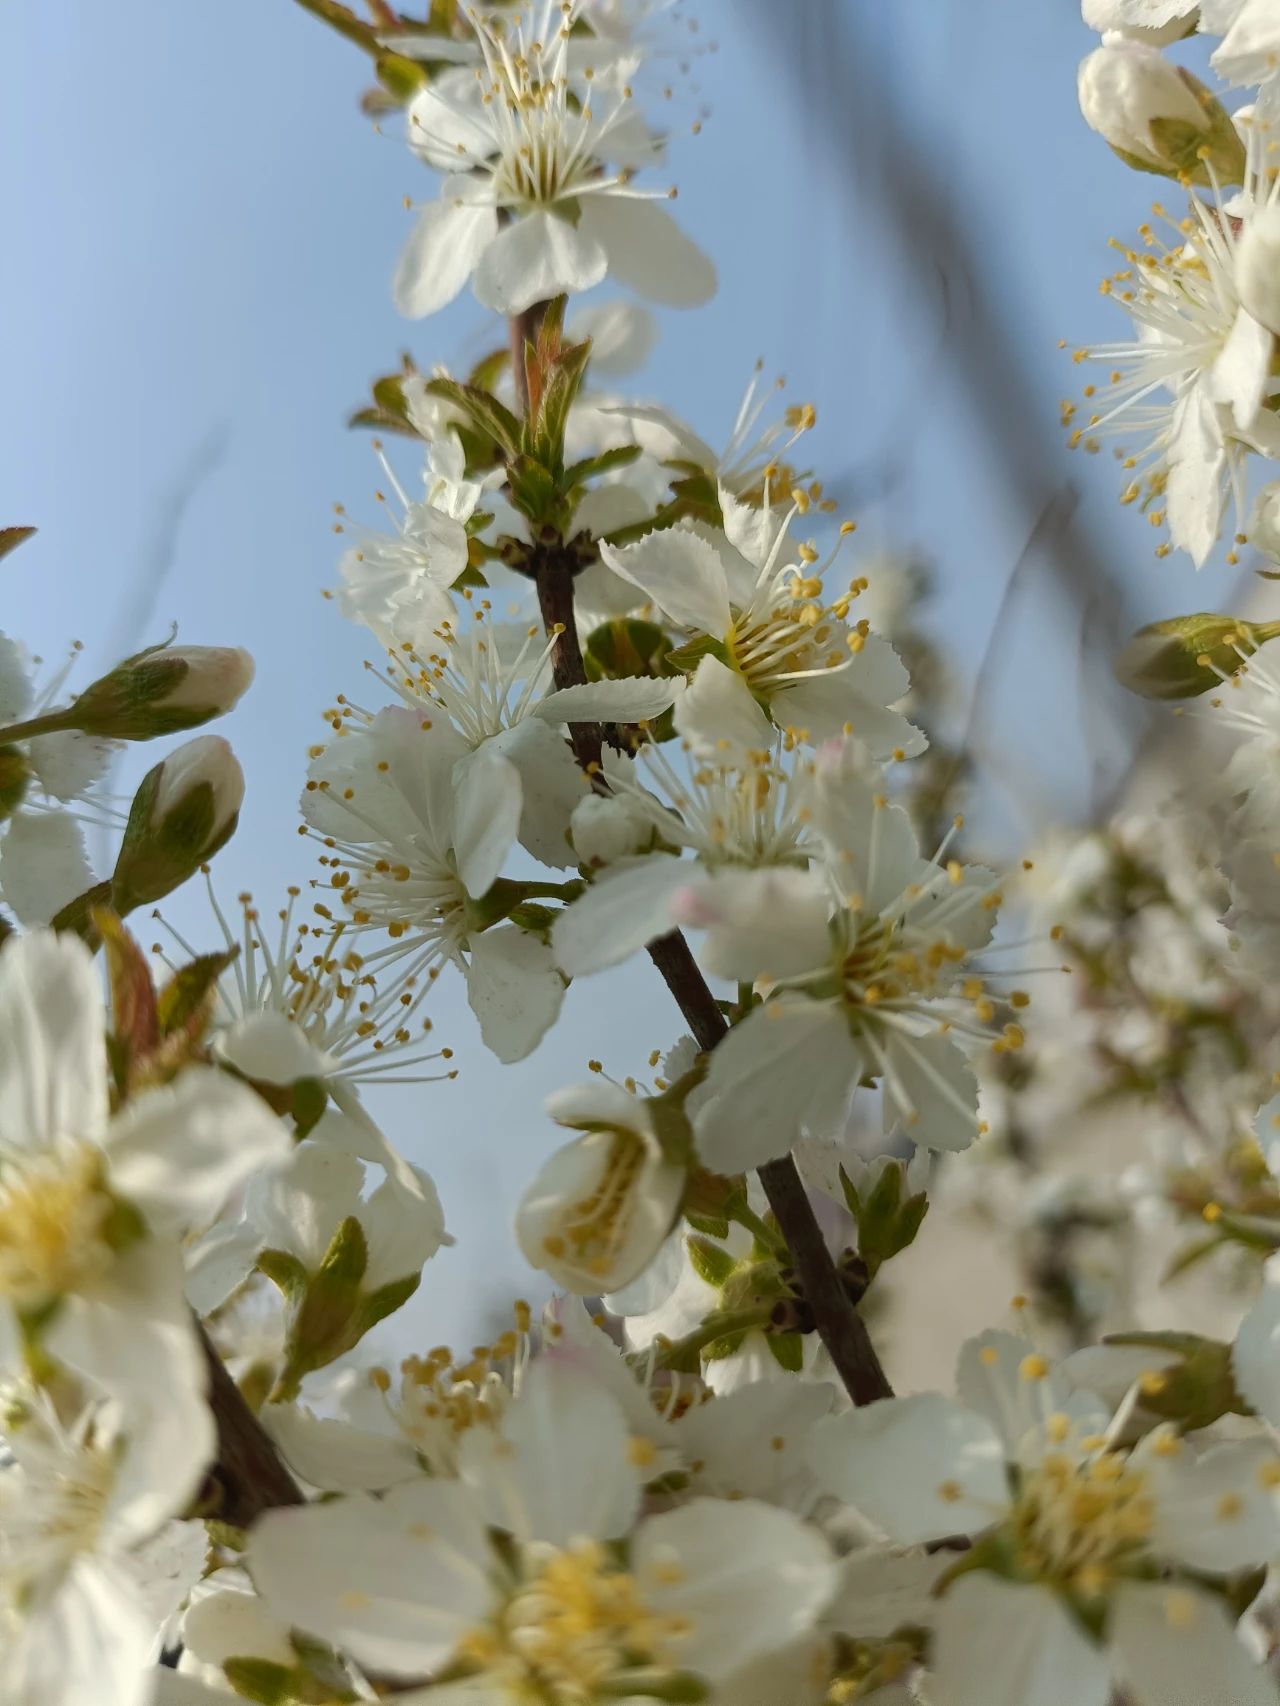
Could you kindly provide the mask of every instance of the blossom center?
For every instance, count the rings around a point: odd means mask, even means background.
[[[634,1576],[616,1566],[608,1551],[599,1542],[585,1541],[530,1561],[535,1565],[507,1605],[496,1627],[477,1630],[463,1643],[466,1653],[537,1699],[585,1705],[596,1700],[601,1686],[628,1668],[652,1662],[667,1642],[689,1632],[684,1619],[655,1613],[646,1603]]]
[[[1009,1520],[1019,1565],[1034,1576],[1090,1596],[1103,1592],[1113,1572],[1142,1548],[1152,1532],[1155,1506],[1144,1474],[1119,1453],[1105,1451],[1083,1460],[1063,1452],[1050,1453],[1024,1479]]]
[[[79,1289],[108,1268],[114,1255],[106,1234],[116,1205],[103,1187],[99,1151],[91,1144],[74,1142],[31,1161],[9,1161],[0,1166],[0,1294],[21,1311],[36,1309]]]
[[[636,1187],[648,1159],[649,1149],[641,1135],[631,1130],[615,1129],[595,1134],[596,1145],[608,1145],[593,1187],[584,1197],[568,1205],[559,1221],[560,1231],[542,1240],[547,1254],[558,1261],[567,1257],[579,1268],[602,1277],[608,1274],[625,1239],[628,1215],[636,1200]]]

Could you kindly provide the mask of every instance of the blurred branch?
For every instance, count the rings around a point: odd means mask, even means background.
[[[832,0],[810,0],[802,7],[780,7],[775,0],[746,0],[779,73],[791,81],[798,105],[825,140],[814,159],[829,174],[828,194],[834,201],[847,196],[854,182],[864,210],[898,252],[904,283],[934,309],[940,285],[948,331],[946,357],[968,409],[990,448],[1011,508],[1025,517],[1028,535],[1034,535],[1062,485],[1062,448],[1051,414],[1013,353],[1007,329],[1018,321],[1021,306],[972,233],[990,231],[990,207],[975,221],[973,209],[962,206],[943,164],[926,156],[917,122],[897,107],[883,63],[883,42],[872,42],[865,9]],[[1040,544],[1057,593],[1080,617],[1091,606],[1104,612],[1113,632],[1135,626],[1124,593],[1102,549],[1073,507],[1056,526],[1043,530]],[[1128,699],[1115,715],[1115,738],[1132,751],[1149,719],[1148,708]]]

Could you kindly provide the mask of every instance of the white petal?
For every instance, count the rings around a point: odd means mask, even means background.
[[[1231,1706],[1275,1706],[1276,1688],[1265,1671],[1253,1663],[1237,1637],[1225,1607],[1214,1597],[1183,1585],[1125,1582],[1115,1592],[1109,1632],[1117,1678],[1131,1688],[1137,1699],[1153,1706],[1206,1706],[1209,1701]]]
[[[0,1654],[0,1695],[8,1706],[111,1706],[147,1706],[151,1683],[145,1667],[155,1641],[155,1629],[115,1573],[91,1558],[79,1559],[61,1588],[46,1598],[38,1598],[25,1615],[18,1613],[16,1629]]]
[[[550,693],[534,707],[534,715],[546,722],[559,726],[573,722],[594,721],[628,723],[654,720],[674,702],[679,691],[679,683],[673,679],[638,677],[625,677],[581,684]]]
[[[936,1613],[934,1675],[938,1700],[949,1706],[1105,1706],[1112,1695],[1107,1665],[1100,1649],[1090,1642],[1051,1591],[1037,1586],[1017,1584],[983,1572],[964,1576],[945,1594]],[[1175,1706],[1172,1697],[1152,1696],[1149,1706]]]
[[[838,1590],[823,1618],[824,1626],[860,1640],[886,1639],[907,1626],[930,1627],[938,1605],[933,1593],[939,1578],[955,1565],[954,1554],[905,1551],[875,1545],[861,1547],[842,1561]]]
[[[364,1167],[354,1156],[313,1139],[298,1146],[282,1167],[251,1183],[246,1198],[246,1216],[257,1229],[266,1247],[296,1255],[310,1271],[319,1266],[340,1223],[357,1210],[364,1178]]]
[[[591,338],[591,371],[594,376],[620,377],[634,373],[647,359],[657,339],[657,325],[653,316],[633,303],[619,301],[578,307],[570,318],[566,333],[573,342]]]
[[[111,1185],[142,1211],[153,1231],[176,1232],[206,1225],[236,1189],[253,1177],[285,1161],[294,1147],[282,1123],[258,1095],[223,1071],[196,1066],[188,1068],[172,1085],[153,1089],[131,1100],[112,1123],[103,1144],[109,1154]]]
[[[184,1618],[182,1632],[184,1649],[206,1664],[220,1666],[227,1660],[236,1657],[257,1657],[291,1669],[297,1664],[297,1656],[289,1639],[287,1628],[273,1618],[260,1598],[250,1591],[215,1589],[192,1604]]]
[[[856,741],[846,740],[823,748],[816,757],[812,804],[814,825],[828,847],[840,887],[846,895],[856,897],[864,911],[873,915],[898,898],[917,872],[919,847],[909,817],[901,807],[888,803],[863,768],[864,760]]]
[[[469,1003],[480,1024],[482,1039],[500,1061],[508,1064],[528,1056],[557,1018],[563,999],[564,985],[549,949],[539,938],[510,924],[490,929],[472,938],[466,979]]]
[[[1224,504],[1223,481],[1225,454],[1214,408],[1197,386],[1187,393],[1177,405],[1168,452],[1169,471],[1166,490],[1168,522],[1172,543],[1190,554],[1196,567],[1201,567],[1218,539]]]
[[[267,1084],[288,1085],[305,1078],[324,1078],[333,1067],[333,1060],[310,1042],[301,1027],[277,1011],[261,1011],[240,1019],[214,1037],[213,1046],[217,1056],[248,1078]]]
[[[695,864],[663,853],[646,857],[613,865],[557,918],[551,935],[556,961],[569,976],[583,976],[620,963],[640,948],[673,929],[672,897],[699,874]]]
[[[1058,1370],[1032,1380],[1021,1373],[1027,1358],[1036,1354],[1032,1343],[1019,1335],[999,1330],[988,1330],[964,1342],[957,1367],[957,1394],[964,1406],[985,1417],[1000,1435],[1010,1458],[1021,1458],[1027,1436],[1039,1432],[1048,1413],[1064,1413],[1079,1419],[1083,1431],[1103,1431],[1109,1418],[1105,1409],[1088,1395],[1072,1395]]]
[[[348,1652],[361,1664],[373,1670],[411,1677],[432,1671],[449,1658],[462,1634],[485,1621],[495,1596],[489,1579],[494,1557],[467,1490],[455,1482],[422,1479],[391,1491],[380,1501],[360,1496],[286,1511],[269,1511],[250,1533],[247,1558],[252,1577],[274,1616]]]
[[[28,744],[29,758],[43,788],[57,799],[68,801],[78,798],[103,776],[120,746],[112,741],[71,731],[35,737]]]
[[[1224,1575],[1265,1564],[1280,1552],[1280,1515],[1276,1509],[1273,1489],[1280,1461],[1272,1441],[1260,1438],[1223,1443],[1198,1456],[1185,1443],[1174,1454],[1144,1453],[1143,1461],[1155,1499],[1155,1521],[1151,1542],[1154,1550],[1194,1571]]]
[[[724,1497],[757,1497],[784,1504],[778,1494],[802,1473],[810,1494],[813,1483],[807,1472],[807,1447],[813,1428],[829,1411],[835,1395],[832,1388],[821,1381],[753,1381],[708,1403],[696,1404],[673,1427],[684,1462],[702,1464],[695,1474],[696,1489]]]
[[[831,946],[829,922],[830,898],[826,883],[814,872],[768,867],[757,870],[718,870],[678,891],[672,903],[672,916],[681,926],[708,931],[699,956],[711,973],[734,981],[777,980],[808,973],[829,962]]]
[[[463,287],[480,257],[495,238],[499,227],[495,208],[440,200],[424,207],[397,263],[392,286],[396,308],[408,317],[419,318],[435,312],[451,301]]]
[[[482,897],[498,877],[515,841],[520,821],[523,796],[519,769],[488,741],[459,762],[454,776],[457,790],[454,820],[454,848],[459,876],[469,895]]]
[[[1273,1427],[1280,1426],[1280,1285],[1272,1281],[1265,1286],[1241,1323],[1232,1353],[1233,1374],[1240,1391],[1252,1407]]]
[[[818,1424],[810,1448],[811,1462],[825,1489],[855,1508],[900,1544],[913,1545],[960,1533],[978,1533],[1000,1518],[1009,1502],[1004,1453],[999,1438],[986,1419],[940,1395],[927,1393],[904,1398],[879,1401]]]
[[[63,907],[93,886],[96,880],[89,862],[82,829],[70,814],[62,811],[18,812],[12,817],[0,846],[0,892],[18,920],[25,924],[47,924]]]
[[[388,1178],[378,1186],[361,1209],[359,1217],[370,1248],[364,1286],[372,1292],[384,1285],[419,1274],[427,1261],[445,1244],[452,1241],[446,1233],[443,1210],[432,1178],[417,1168],[417,1190],[406,1191],[396,1179]]]
[[[261,1421],[292,1470],[312,1487],[329,1492],[378,1491],[421,1476],[421,1464],[411,1444],[397,1433],[380,1433],[331,1417],[318,1416],[299,1404],[266,1404],[260,1413]]]
[[[626,1532],[635,1518],[640,1492],[639,1475],[628,1454],[629,1430],[622,1408],[584,1372],[562,1363],[534,1361],[517,1400],[507,1410],[497,1431],[473,1428],[461,1440],[458,1472],[475,1493],[487,1521],[526,1542],[536,1540],[563,1547],[578,1539],[612,1539]]]
[[[887,1129],[892,1126],[895,1111],[912,1141],[937,1150],[957,1152],[970,1146],[978,1136],[977,1079],[962,1051],[946,1036],[934,1034],[913,1037],[895,1029],[883,1040],[887,1059],[885,1110]]]
[[[687,1638],[670,1641],[667,1657],[680,1667],[715,1680],[727,1677],[753,1657],[789,1643],[815,1625],[836,1584],[836,1563],[820,1532],[791,1513],[754,1500],[695,1499],[681,1508],[651,1518],[642,1525],[634,1541],[632,1566],[645,1599],[657,1612],[684,1615],[693,1626]]]
[[[1209,385],[1215,401],[1230,406],[1237,428],[1246,433],[1253,425],[1267,390],[1274,339],[1271,333],[1242,307],[1237,314],[1231,330],[1210,372]]]
[[[61,1137],[94,1138],[101,1134],[107,1119],[107,1089],[103,997],[92,955],[78,938],[37,929],[6,945],[0,959],[0,1143],[18,1150],[40,1148],[48,1140]]]
[[[577,863],[568,834],[573,810],[590,789],[564,737],[553,727],[533,715],[492,737],[487,744],[512,762],[518,770],[522,786],[519,837],[522,846],[542,862],[560,869]]]
[[[26,715],[32,703],[32,668],[30,656],[22,642],[0,632],[0,723],[16,722]]]
[[[682,231],[670,214],[651,200],[594,195],[583,198],[582,226],[607,252],[609,274],[614,280],[628,285],[650,301],[672,306],[694,306],[708,301],[716,290],[716,271],[709,258]]]
[[[510,316],[522,313],[535,302],[585,291],[603,280],[608,265],[605,251],[583,222],[577,226],[554,213],[538,211],[516,218],[489,243],[475,268],[473,290],[480,303],[494,312]]]
[[[698,759],[726,759],[736,751],[772,750],[774,736],[772,725],[756,701],[742,676],[711,655],[701,659],[687,688],[675,708],[676,729]]]
[[[635,585],[676,624],[722,640],[732,622],[724,560],[713,544],[690,526],[681,524],[650,533],[620,549],[601,543],[600,556],[610,569]]]
[[[707,1082],[709,1099],[694,1119],[699,1158],[712,1170],[732,1173],[757,1166],[787,1153],[807,1127],[825,1130],[836,1123],[832,1112],[847,1102],[863,1066],[838,1009],[826,1003],[797,999],[768,1002],[735,1027],[713,1053]]]

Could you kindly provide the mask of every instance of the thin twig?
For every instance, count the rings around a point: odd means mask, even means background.
[[[856,1405],[893,1395],[864,1323],[846,1294],[793,1159],[788,1155],[759,1168],[759,1178],[791,1253],[803,1293],[832,1362]],[[559,689],[587,683],[576,627],[572,565],[564,553],[549,544],[535,558],[535,581],[544,629],[557,637],[552,656],[555,685]],[[682,934],[676,931],[650,944],[649,955],[676,1001],[700,1048],[710,1052],[725,1037],[729,1027]],[[605,786],[599,770],[603,734],[598,724],[569,724],[569,735],[576,759],[598,787]],[[510,332],[518,395],[528,407],[522,355],[526,340],[534,335],[540,311],[537,307],[512,321]]]

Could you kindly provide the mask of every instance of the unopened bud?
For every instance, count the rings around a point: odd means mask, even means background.
[[[234,831],[244,791],[243,772],[229,744],[221,737],[205,736],[186,743],[149,772],[135,795],[112,881],[112,903],[120,914],[164,897],[183,882],[222,847]]]
[[[63,726],[102,737],[139,740],[190,730],[232,709],[253,681],[254,661],[243,648],[162,645],[145,650],[125,660],[81,693],[64,715]]]
[[[1251,316],[1275,335],[1280,336],[1280,206],[1267,205],[1246,220],[1237,240],[1235,282],[1240,301]]]
[[[1251,624],[1233,616],[1213,613],[1198,613],[1156,622],[1138,630],[1113,664],[1116,678],[1132,692],[1151,699],[1170,700],[1197,696],[1215,687],[1234,672],[1247,657],[1260,646],[1280,634],[1280,623]]]
[[[1209,183],[1211,167],[1219,182],[1242,182],[1246,150],[1229,114],[1204,85],[1188,72],[1171,64],[1156,48],[1135,40],[1110,40],[1085,58],[1078,72],[1079,101],[1083,117],[1127,164],[1144,171]]]
[[[1155,46],[1162,46],[1185,37],[1196,28],[1199,11],[1198,0],[1082,0],[1082,16],[1086,25],[1105,35],[1114,33]]]
[[[570,819],[570,834],[573,846],[582,864],[594,867],[604,866],[629,855],[646,850],[653,841],[653,827],[626,798],[587,794],[575,806]]]

